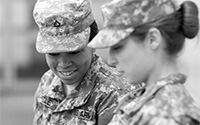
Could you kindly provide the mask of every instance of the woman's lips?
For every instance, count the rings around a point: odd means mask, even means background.
[[[76,72],[78,70],[75,70],[71,71],[60,71],[58,72],[65,76],[69,76]]]

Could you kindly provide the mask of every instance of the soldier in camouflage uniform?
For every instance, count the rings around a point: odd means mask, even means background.
[[[87,43],[97,34],[98,29],[92,14],[90,1],[86,0],[38,0],[35,5],[33,13],[34,18],[39,28],[36,44],[37,51],[45,54],[47,63],[50,68],[42,77],[39,85],[35,93],[34,108],[35,113],[33,123],[35,125],[103,125],[108,123],[111,119],[113,115],[113,111],[116,106],[116,101],[118,96],[128,92],[131,88],[124,78],[114,69],[106,65],[96,53],[91,48],[87,47]]]
[[[184,2],[180,6],[173,0],[113,0],[113,1],[102,6],[102,11],[104,18],[104,24],[103,28],[88,45],[89,47],[96,48],[101,48],[110,47],[109,56],[109,63],[116,66],[119,71],[126,76],[129,82],[134,85],[141,83],[146,85],[137,91],[133,91],[120,98],[118,106],[114,112],[115,114],[109,125],[200,125],[200,109],[189,93],[185,90],[184,86],[187,76],[183,74],[178,70],[177,61],[178,53],[182,50],[186,38],[193,38],[198,34],[199,28],[198,9],[195,3],[190,1]]]

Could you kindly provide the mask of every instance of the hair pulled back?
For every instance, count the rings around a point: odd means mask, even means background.
[[[132,34],[133,36],[137,36],[139,39],[144,40],[150,28],[155,27],[159,29],[166,42],[166,50],[169,55],[174,55],[181,51],[184,45],[185,39],[185,38],[189,38],[189,39],[193,38],[198,34],[199,28],[198,8],[196,4],[194,2],[190,1],[186,1],[181,4],[180,9],[175,12],[171,14],[161,18],[137,27],[136,27],[134,32]]]
[[[198,9],[195,3],[194,3],[190,1],[188,1],[184,2],[182,5],[181,3],[181,7],[179,11],[182,13],[182,30],[185,37],[190,38],[194,38],[197,34],[199,30],[199,26],[198,13]]]

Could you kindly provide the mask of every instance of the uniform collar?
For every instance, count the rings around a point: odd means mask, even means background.
[[[114,113],[120,112],[124,112],[124,113],[128,114],[136,112],[148,101],[161,89],[167,85],[172,84],[184,84],[186,80],[186,76],[182,74],[178,73],[180,74],[174,74],[162,79],[161,79],[154,84],[151,85],[147,88],[149,89],[142,88],[135,91],[133,91],[125,95],[121,98],[120,98],[118,107],[115,109]],[[124,109],[123,107],[129,103],[129,107],[132,107],[130,108]]]

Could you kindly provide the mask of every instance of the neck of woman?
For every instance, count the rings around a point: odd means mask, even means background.
[[[81,82],[77,82],[71,85],[63,84],[64,90],[66,95],[69,95],[73,89],[74,90],[80,83]]]
[[[151,72],[146,82],[146,84],[147,86],[153,84],[155,84],[157,81],[170,75],[179,73],[178,67],[176,61],[174,60],[167,61],[165,60],[166,61],[161,61],[161,62],[156,64],[154,69]]]

